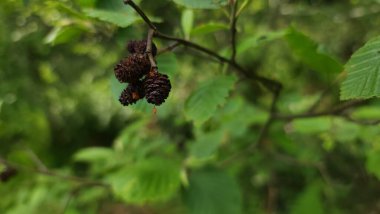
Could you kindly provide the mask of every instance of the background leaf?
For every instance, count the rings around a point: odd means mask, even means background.
[[[182,29],[185,35],[185,38],[188,39],[190,38],[190,34],[193,27],[194,15],[194,14],[193,10],[187,9],[182,12],[181,22],[182,26]]]
[[[228,0],[172,0],[176,3],[179,4],[188,8],[199,9],[216,9],[227,4],[228,2]]]
[[[354,53],[348,62],[345,66],[345,68],[348,73],[347,79],[342,83],[341,88],[341,92],[340,96],[341,100],[344,100],[356,98],[363,98],[365,99],[373,97],[380,97],[380,37],[378,37],[373,39],[368,42],[362,47]]]
[[[191,34],[194,35],[202,35],[212,33],[218,31],[225,30],[229,29],[229,26],[223,23],[214,23],[210,22],[212,23],[208,23],[201,25],[198,26],[193,29],[192,28]]]
[[[124,11],[121,11],[117,12],[105,10],[87,8],[83,10],[85,14],[89,17],[98,19],[115,25],[121,27],[127,27],[132,24],[139,19],[138,17],[131,13],[128,13]]]
[[[223,76],[221,75],[205,82],[195,90],[192,94],[187,100],[185,106],[185,113],[188,118],[199,124],[204,122],[210,118],[216,110],[218,106],[223,105],[228,93],[232,88],[236,80],[235,76]]]
[[[319,50],[318,44],[308,37],[302,33],[296,30],[295,28],[291,27],[286,35],[286,39],[289,45],[293,52],[301,62],[313,69],[323,74],[330,74],[337,73],[343,71],[343,66],[331,56],[327,54],[320,51]]]
[[[224,172],[216,169],[210,169],[202,171],[196,171],[191,174],[189,180],[189,187],[185,190],[184,195],[185,202],[187,205],[190,214],[237,214],[241,213],[241,204],[242,206],[241,198],[241,194],[238,186],[234,179],[233,179],[228,175]]]
[[[148,202],[163,201],[167,200],[176,193],[180,185],[180,167],[175,161],[162,159],[163,158],[152,158],[140,162],[136,165],[132,167],[127,167],[109,176],[107,180],[111,183],[112,188],[116,195],[125,201],[130,203],[143,204]]]

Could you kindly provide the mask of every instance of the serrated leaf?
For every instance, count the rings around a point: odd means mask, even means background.
[[[196,27],[191,31],[191,35],[200,35],[212,33],[217,31],[229,29],[229,26],[225,24],[221,23],[208,23]]]
[[[191,174],[189,178],[189,186],[184,193],[184,199],[190,214],[238,214],[242,212],[241,205],[241,194],[238,186],[235,180],[228,175],[224,172],[216,169],[207,169],[209,170],[196,171]]]
[[[144,204],[149,202],[164,201],[168,199],[176,193],[180,185],[180,169],[179,165],[171,160],[171,161],[159,158],[153,158],[138,163],[133,167],[124,169],[117,173],[109,176],[108,180],[110,183],[115,194],[126,202],[137,204]]]
[[[348,62],[345,66],[345,70],[347,71],[348,75],[345,81],[342,83],[341,88],[340,99],[345,100],[357,98],[361,98],[366,99],[373,97],[380,97],[380,37],[376,37],[368,42],[362,47],[353,54]]]
[[[115,25],[121,27],[127,27],[132,24],[139,19],[138,18],[138,17],[131,13],[128,13],[123,11],[113,12],[113,11],[94,9],[87,8],[83,10],[85,14],[89,17],[98,19]]]
[[[185,35],[185,38],[188,39],[190,38],[190,34],[193,27],[194,15],[193,10],[189,9],[187,9],[183,11],[181,19],[182,29]]]
[[[228,1],[229,0],[172,0],[176,3],[180,5],[184,6],[188,8],[197,9],[216,9],[221,7],[222,6],[227,5]]]
[[[187,100],[185,104],[185,114],[189,119],[193,120],[196,124],[200,124],[208,120],[213,114],[216,111],[217,107],[223,105],[228,94],[228,93],[232,88],[236,80],[235,76],[218,76],[202,84],[199,88],[195,90],[192,94]]]
[[[286,35],[286,39],[290,47],[298,59],[310,68],[323,74],[331,74],[340,72],[343,70],[343,66],[331,56],[327,54],[320,51],[317,43],[302,33],[291,27]]]

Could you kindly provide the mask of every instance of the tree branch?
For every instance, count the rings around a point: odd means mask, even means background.
[[[178,42],[178,43],[205,53],[215,58],[224,63],[227,63],[233,67],[243,76],[250,79],[255,80],[262,83],[267,89],[273,92],[277,91],[282,85],[281,83],[275,80],[272,80],[247,71],[234,61],[220,55],[214,51],[200,45],[184,39],[170,36],[163,33],[159,31],[156,27],[146,15],[139,7],[139,6],[134,3],[133,0],[124,0],[124,3],[132,7],[143,19],[148,26],[155,31],[154,36],[166,40]]]
[[[236,54],[236,35],[237,31],[236,27],[237,19],[237,12],[238,0],[234,0],[232,1],[231,12],[231,22],[230,26],[231,34],[231,42],[232,52],[231,59],[234,63],[235,62]]]
[[[153,29],[149,29],[147,38],[146,53],[147,54],[151,65],[151,69],[155,71],[157,71],[157,65],[154,59],[152,52],[152,40],[155,30]]]

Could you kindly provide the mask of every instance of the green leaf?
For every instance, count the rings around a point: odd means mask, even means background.
[[[377,177],[380,181],[380,166],[379,168],[380,162],[380,149],[378,148],[374,148],[376,149],[372,149],[368,150],[366,156],[367,156],[366,167],[367,171],[371,173]]]
[[[345,69],[348,73],[347,79],[341,84],[341,88],[340,99],[345,100],[356,98],[360,98],[367,99],[373,97],[380,97],[380,37],[376,37],[368,42],[362,47],[353,54],[348,62],[345,66]]]
[[[178,62],[176,57],[174,53],[170,52],[169,53],[165,53],[157,57],[157,65],[158,63],[160,73],[162,73],[166,74],[170,77],[172,77],[177,71],[178,73]]]
[[[207,34],[222,30],[226,30],[229,29],[229,26],[225,24],[221,23],[211,23],[213,22],[205,24],[195,27],[191,32],[191,35],[200,35]]]
[[[189,9],[187,9],[183,11],[181,21],[183,31],[185,35],[185,38],[188,39],[190,38],[190,34],[193,27],[194,15],[193,10]]]
[[[222,6],[227,5],[228,1],[229,0],[172,0],[176,3],[180,5],[184,6],[188,8],[197,9],[216,9],[221,7]]]
[[[187,206],[190,214],[238,214],[242,212],[241,207],[242,204],[241,199],[241,194],[238,186],[235,180],[228,175],[224,172],[216,169],[207,169],[209,170],[196,171],[191,174],[189,178],[189,186],[184,193],[184,199]]]
[[[175,194],[179,188],[180,184],[180,166],[175,161],[158,158],[152,158],[138,163],[134,166],[130,168],[125,168],[118,172],[109,176],[108,179],[116,196],[117,196],[124,200],[125,202],[137,204],[142,204],[150,202],[163,201],[167,200]]]
[[[89,162],[98,161],[102,161],[107,160],[114,157],[114,152],[112,149],[101,147],[89,147],[91,148],[87,148],[79,150],[78,152],[74,154],[73,159],[76,161],[82,161]]]
[[[343,66],[332,57],[329,55],[320,51],[317,43],[302,33],[293,28],[289,28],[286,35],[286,39],[290,47],[298,59],[310,68],[323,74],[329,74],[341,72],[343,70]]]
[[[190,153],[192,157],[199,159],[204,159],[208,158],[213,155],[217,150],[222,141],[223,133],[219,131],[215,131],[217,132],[214,132],[203,134],[197,137],[195,142],[191,144],[190,149]]]
[[[237,49],[237,53],[240,54],[250,49],[256,48],[257,47],[267,42],[282,38],[286,34],[284,30],[280,30],[282,31],[268,32],[262,35],[258,35],[250,37],[247,38],[238,44]]]
[[[56,45],[66,43],[72,41],[76,39],[83,33],[83,29],[77,26],[69,25],[67,26],[56,27],[46,36],[45,41],[45,43]]]
[[[189,119],[193,120],[196,124],[200,124],[208,120],[213,114],[216,110],[218,106],[222,106],[224,103],[229,91],[231,90],[237,78],[233,76],[218,76],[204,83],[195,91],[192,94],[187,100],[185,104],[185,114]]]
[[[316,117],[318,118],[313,118],[297,119],[292,122],[292,126],[294,131],[305,134],[311,134],[318,133],[331,130],[332,125],[332,118],[328,117]]]
[[[380,119],[380,109],[376,106],[367,106],[363,107],[357,108],[353,111],[352,116],[354,119],[367,120],[375,120]]]
[[[118,102],[120,96],[123,90],[127,87],[127,83],[121,83],[116,79],[115,75],[111,75],[110,78],[110,86],[112,94],[115,100]]]
[[[104,10],[86,8],[86,9],[83,10],[85,14],[89,17],[98,19],[115,25],[121,27],[127,27],[132,24],[139,19],[138,18],[138,17],[133,14],[122,11],[116,12]]]
[[[325,213],[324,211],[323,204],[321,198],[321,186],[318,181],[308,186],[306,190],[298,196],[291,210],[291,214],[306,214],[304,213],[313,214],[321,214]]]

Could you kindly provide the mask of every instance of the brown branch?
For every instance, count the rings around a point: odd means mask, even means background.
[[[305,113],[289,115],[275,115],[274,118],[278,120],[285,120],[290,121],[296,119],[305,118],[309,118],[323,116],[333,115],[342,116],[345,110],[358,106],[360,106],[366,104],[366,101],[364,100],[359,100],[357,101],[353,101],[344,103],[341,105],[330,110],[325,111],[321,112],[317,112]]]
[[[159,50],[157,54],[158,55],[162,54],[166,52],[171,51],[180,45],[180,43],[176,42],[174,42],[174,43],[170,45],[165,48]]]
[[[278,81],[269,79],[247,71],[234,61],[224,57],[220,55],[214,51],[200,45],[184,39],[170,36],[160,32],[156,27],[141,9],[131,0],[124,0],[124,3],[132,7],[143,19],[148,26],[155,31],[154,36],[163,39],[177,42],[183,45],[197,50],[205,53],[217,59],[222,62],[227,63],[233,67],[242,75],[247,78],[261,82],[266,88],[273,92],[281,88],[282,84]]]
[[[152,40],[155,30],[153,29],[149,29],[147,39],[146,54],[147,54],[151,65],[151,69],[155,70],[156,72],[157,70],[157,65],[153,56],[152,51]]]
[[[231,22],[230,26],[231,34],[231,43],[232,51],[231,60],[235,62],[236,54],[236,44],[237,30],[236,26],[237,22],[237,14],[238,0],[234,0],[232,1],[231,12]]]
[[[0,163],[13,168],[19,171],[31,171],[31,172],[39,174],[58,178],[63,180],[67,180],[80,183],[85,185],[96,186],[100,186],[104,187],[109,188],[109,185],[98,181],[95,181],[84,178],[74,176],[66,175],[59,174],[47,169],[42,169],[38,168],[36,169],[32,168],[28,168],[22,165],[12,163],[1,157],[0,158]]]

